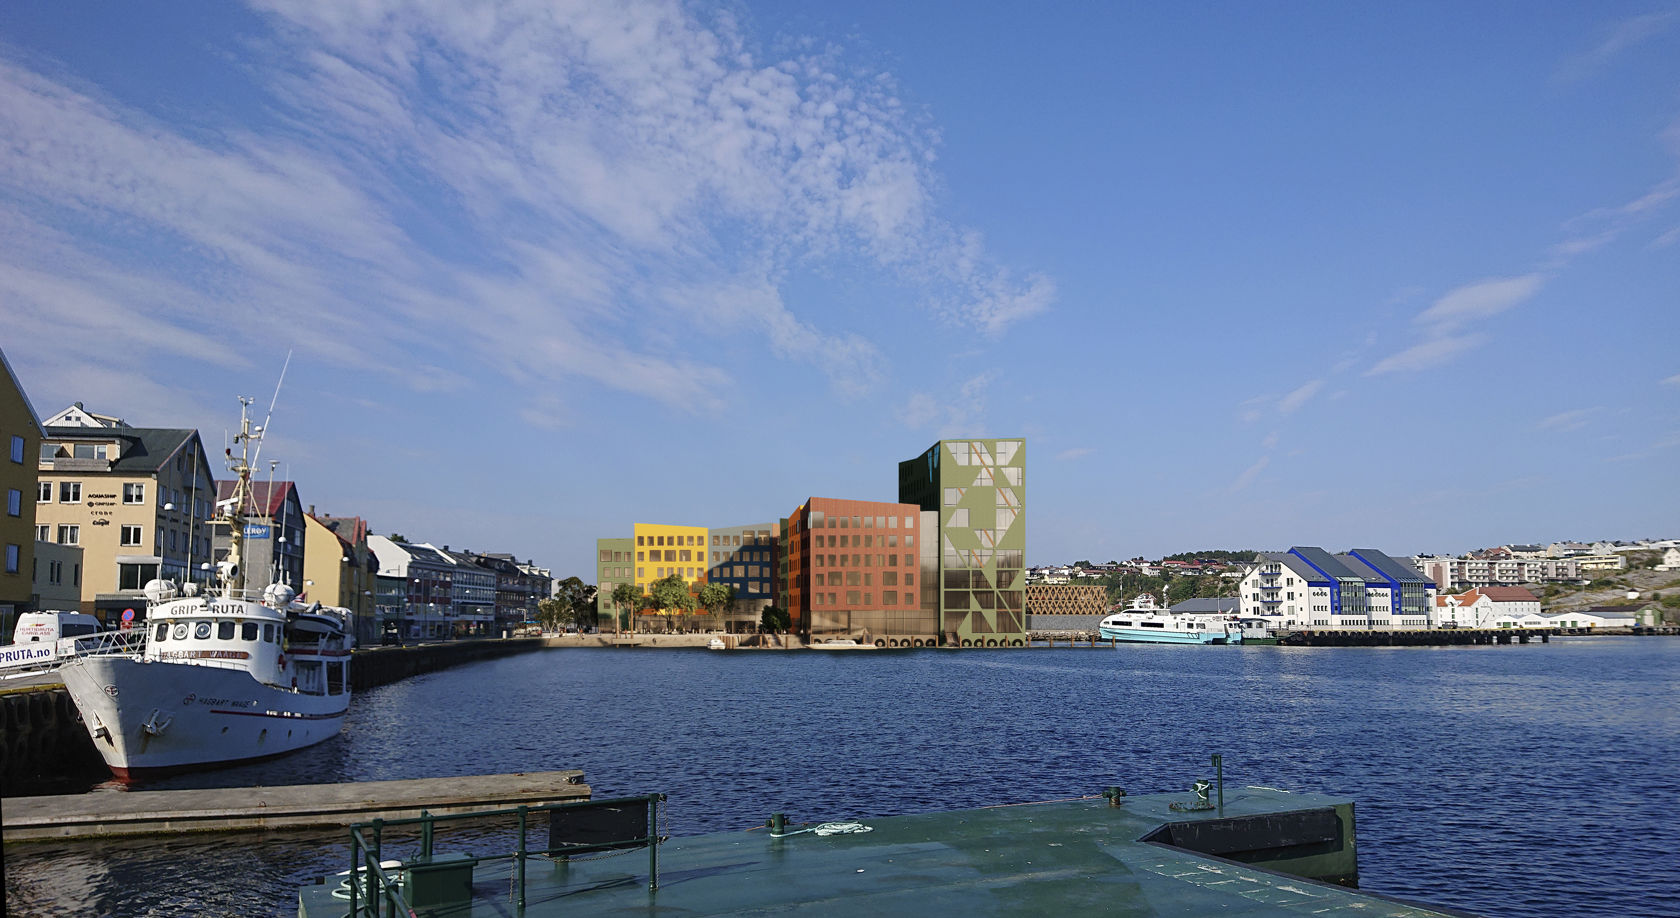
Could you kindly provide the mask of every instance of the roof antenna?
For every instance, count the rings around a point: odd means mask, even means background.
[[[289,349],[276,388],[268,413],[259,432],[257,452],[252,458],[251,463],[252,467],[260,467],[260,455],[264,440],[262,436],[266,434],[286,373],[293,351]]]

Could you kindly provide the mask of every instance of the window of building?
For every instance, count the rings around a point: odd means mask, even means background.
[[[904,543],[906,547],[914,547],[915,543],[914,536],[906,534]]]
[[[77,481],[65,481],[60,483],[59,490],[59,503],[81,503],[81,483]]]
[[[14,517],[20,517],[22,506],[22,491],[19,489],[8,489],[7,496],[7,514]]]
[[[915,585],[915,575],[911,573],[904,573],[904,586],[910,587]]]
[[[959,508],[951,511],[947,525],[956,528],[966,528],[970,526],[969,517],[969,513],[967,508]]]
[[[860,591],[852,590],[846,593],[846,600],[849,605],[855,606],[860,604]]]
[[[43,542],[51,541],[51,528],[50,524],[38,524],[35,528],[35,540]]]
[[[123,484],[123,495],[122,500],[124,504],[139,504],[145,502],[145,484],[141,482],[131,482]]]
[[[106,459],[106,446],[102,444],[78,443],[73,446],[73,457],[79,459]]]
[[[38,481],[37,498],[38,503],[51,503],[53,495],[53,483],[50,481]]]
[[[141,545],[142,539],[142,527],[138,525],[128,525],[126,524],[121,526],[120,535],[120,545],[125,546],[137,546]]]
[[[79,525],[73,524],[60,524],[58,527],[57,538],[58,544],[73,545],[79,544]]]
[[[14,574],[19,572],[21,552],[20,546],[13,544],[8,544],[5,549],[5,573]]]
[[[24,459],[25,441],[23,437],[18,435],[11,436],[10,453],[10,458],[13,463],[22,464]]]

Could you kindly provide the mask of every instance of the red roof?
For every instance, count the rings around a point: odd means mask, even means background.
[[[272,518],[278,516],[288,494],[294,492],[294,484],[289,481],[252,481],[251,486],[253,501],[252,512]],[[235,482],[230,480],[217,481],[217,502],[226,500],[232,496]]]

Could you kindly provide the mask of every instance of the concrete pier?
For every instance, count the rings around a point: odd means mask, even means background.
[[[129,792],[7,798],[3,814],[4,843],[35,840],[337,826],[375,819],[419,817],[422,810],[438,815],[494,808],[585,800],[591,795],[580,770],[556,771],[319,785]]]

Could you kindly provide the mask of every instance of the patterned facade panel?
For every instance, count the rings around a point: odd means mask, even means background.
[[[939,515],[939,609],[941,629],[948,644],[1025,637],[1025,445],[1021,439],[998,440],[942,440],[918,458],[900,463],[900,498]]]
[[[1107,589],[1101,585],[1078,584],[1040,584],[1027,585],[1025,592],[1027,613],[1032,616],[1047,615],[1103,615],[1108,607]]]
[[[704,527],[638,523],[634,525],[635,582],[645,593],[654,582],[669,576],[680,576],[691,585],[705,580],[709,547],[708,529]]]

